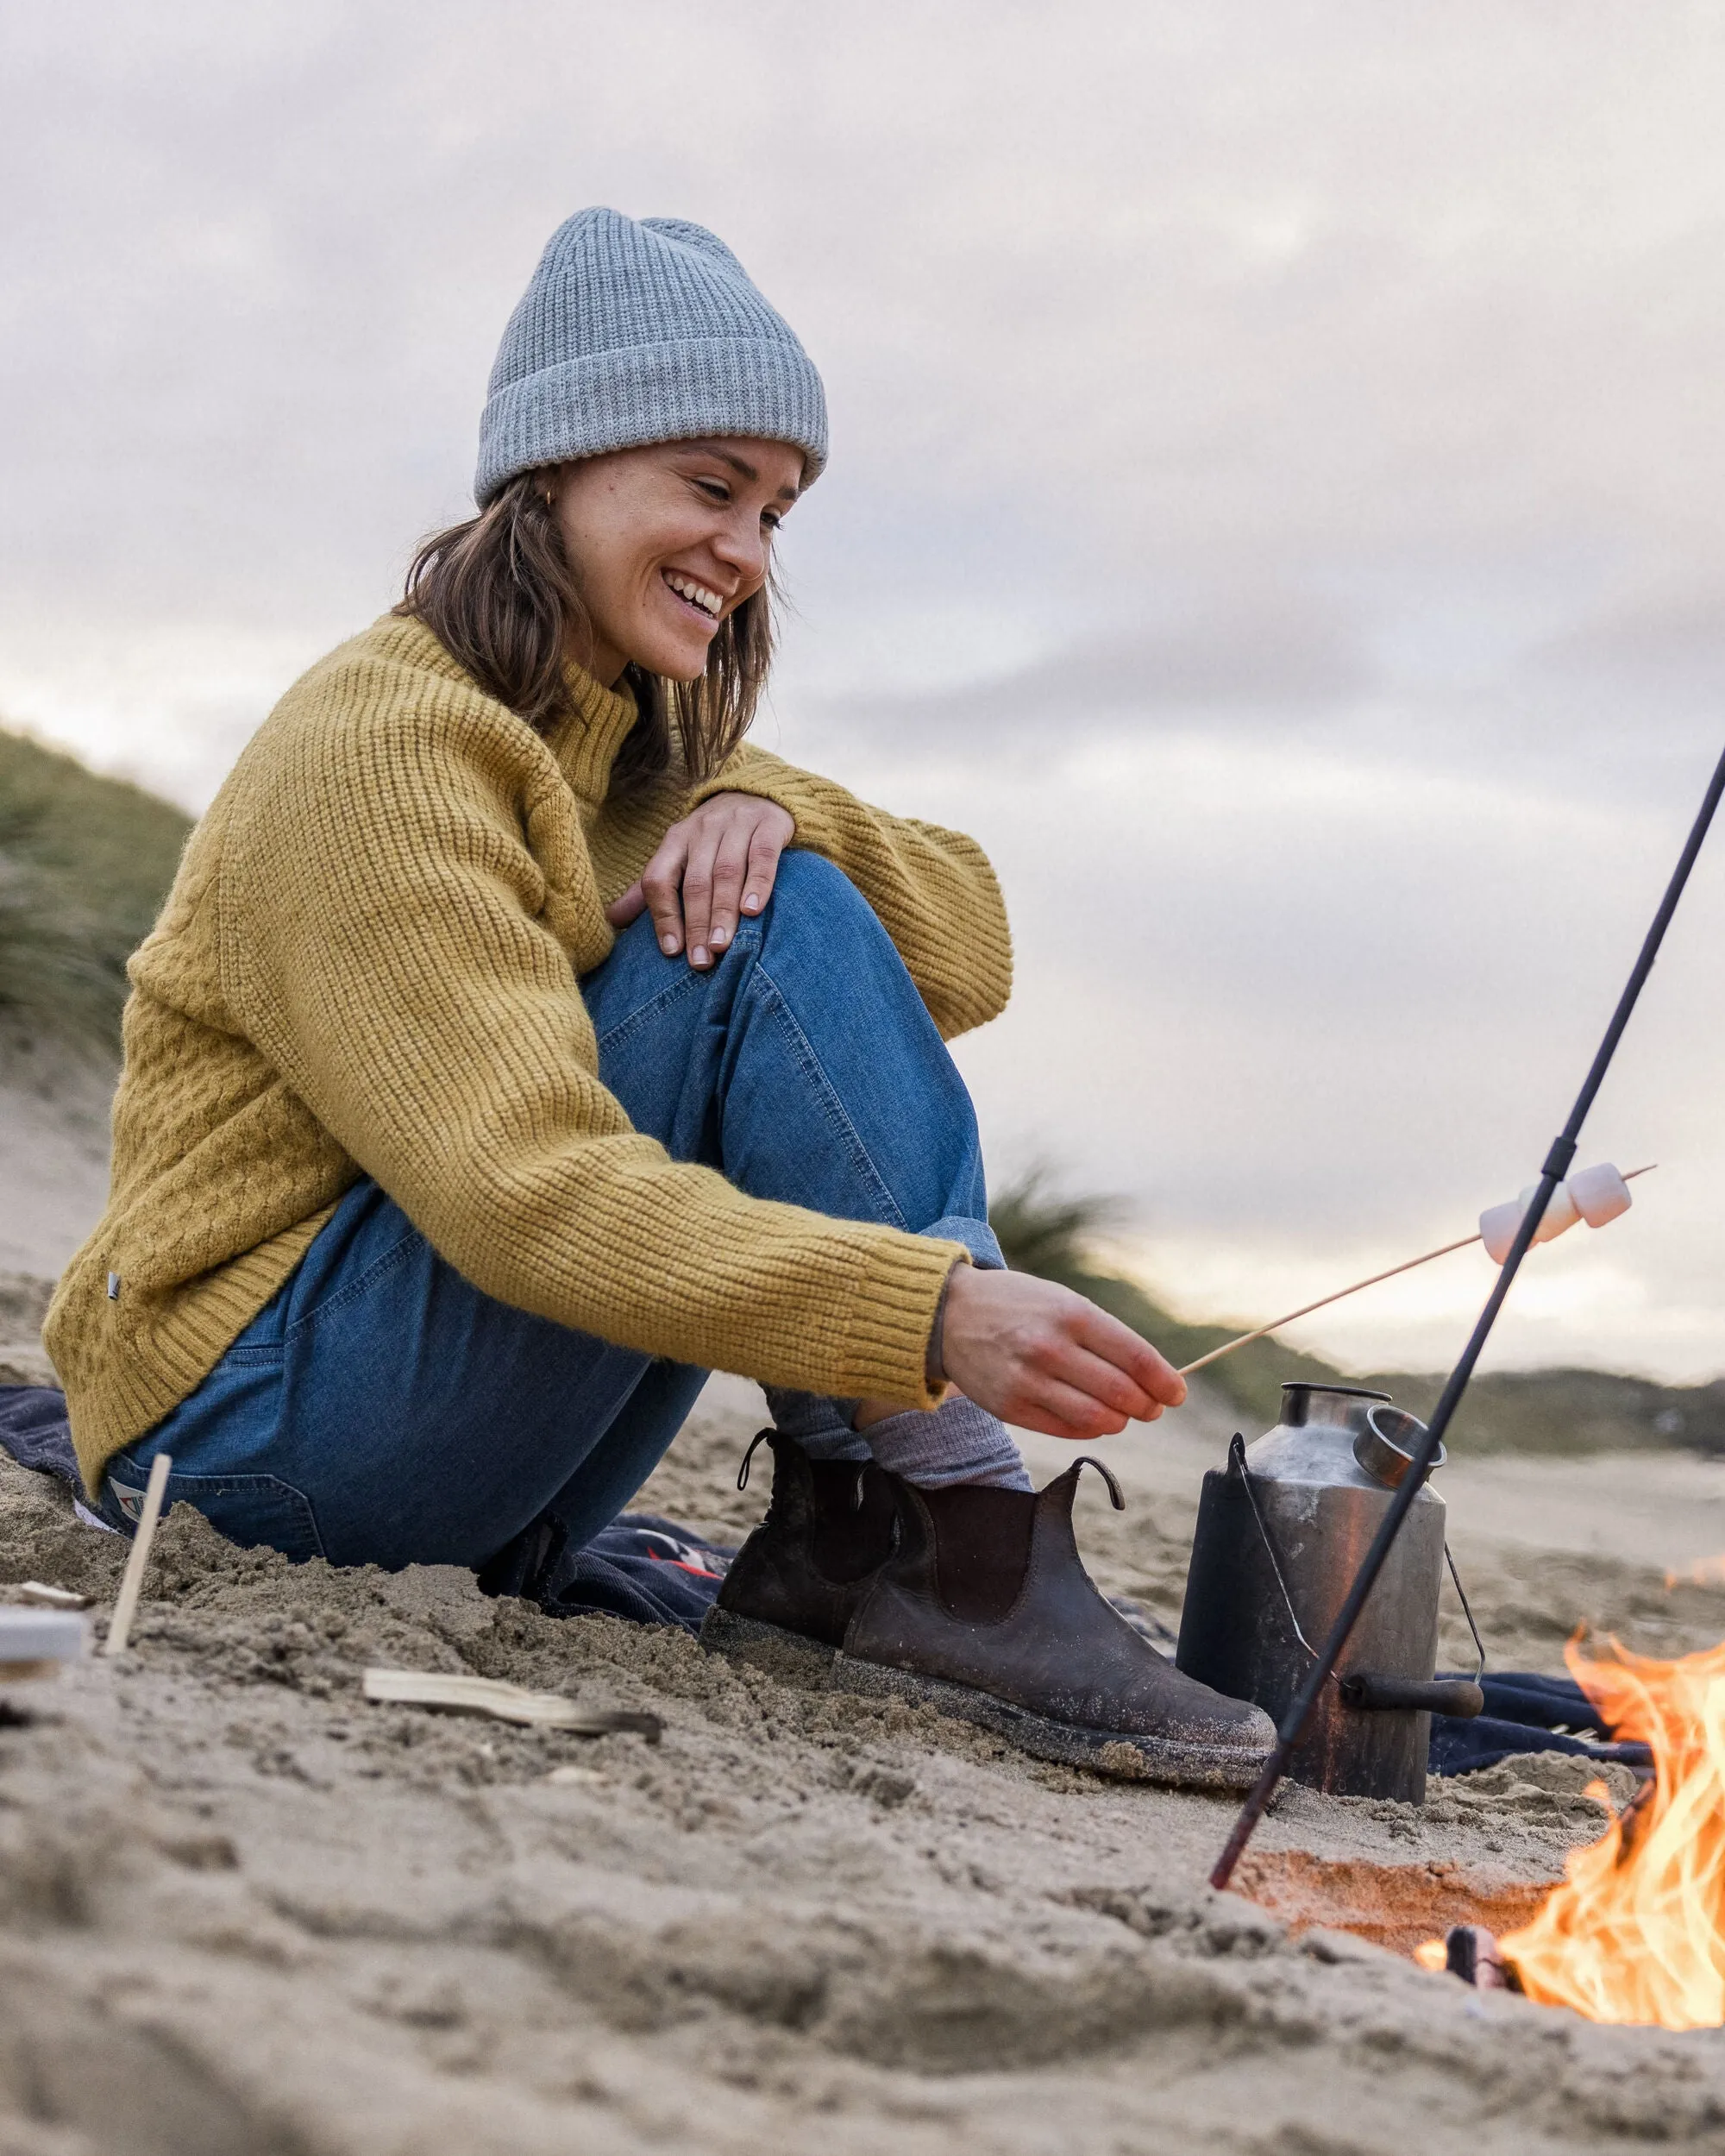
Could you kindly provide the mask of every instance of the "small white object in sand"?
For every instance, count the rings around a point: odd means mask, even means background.
[[[548,1783],[559,1786],[589,1785],[604,1784],[609,1778],[597,1769],[574,1764],[562,1764],[550,1769],[543,1778]]]
[[[535,1691],[503,1681],[467,1674],[420,1672],[373,1667],[364,1672],[363,1690],[366,1698],[380,1703],[421,1706],[448,1712],[483,1713],[519,1725],[558,1728],[592,1737],[632,1731],[657,1744],[662,1729],[659,1717],[647,1713],[584,1708],[561,1694]]]
[[[0,1607],[0,1683],[58,1676],[64,1663],[81,1659],[88,1646],[88,1628],[85,1620],[75,1612],[28,1608]]]

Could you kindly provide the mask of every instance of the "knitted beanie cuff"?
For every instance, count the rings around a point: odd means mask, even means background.
[[[526,375],[492,393],[485,408],[475,496],[482,508],[510,479],[524,470],[656,443],[706,437],[750,437],[787,442],[805,454],[804,486],[813,482],[825,462],[826,424],[823,387],[812,364],[792,344],[755,338],[714,338],[660,343],[589,355]]]

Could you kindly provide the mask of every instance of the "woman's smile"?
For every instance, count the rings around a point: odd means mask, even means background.
[[[726,602],[717,591],[685,572],[668,568],[661,571],[662,578],[679,600],[712,627],[716,627],[724,613]]]

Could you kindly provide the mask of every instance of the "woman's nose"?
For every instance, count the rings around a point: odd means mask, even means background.
[[[725,520],[714,537],[715,550],[720,559],[747,579],[758,581],[765,577],[768,558],[768,541],[757,519],[752,518]]]

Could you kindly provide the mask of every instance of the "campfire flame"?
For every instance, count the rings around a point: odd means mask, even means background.
[[[1680,1584],[1716,1587],[1725,1584],[1725,1553],[1702,1558],[1686,1566],[1665,1569],[1665,1584],[1668,1591]]]
[[[1596,2021],[1653,2024],[1676,2030],[1725,2026],[1725,1644],[1667,1663],[1635,1656],[1612,1641],[1609,1660],[1587,1660],[1571,1644],[1565,1661],[1617,1738],[1644,1741],[1653,1751],[1657,1780],[1610,1823],[1600,1841],[1568,1855],[1565,1876],[1528,1924],[1502,1937],[1500,1946],[1527,1996],[1543,2003],[1565,2005]]]

